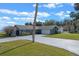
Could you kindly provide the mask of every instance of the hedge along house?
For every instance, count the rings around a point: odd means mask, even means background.
[[[24,34],[32,34],[33,30],[33,26],[31,25],[16,25],[12,27],[11,28],[11,33],[9,32],[11,35],[12,36],[16,36]],[[56,34],[64,30],[60,28],[59,27],[55,25],[53,26],[36,26],[36,34]],[[9,27],[8,29],[10,29]]]

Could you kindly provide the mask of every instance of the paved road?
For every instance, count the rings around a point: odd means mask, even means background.
[[[76,54],[79,55],[79,40],[71,40],[65,39],[53,38],[43,37],[43,35],[36,35],[35,41],[38,42],[46,44],[53,46],[60,47],[58,48],[63,48]],[[30,35],[28,36],[24,36],[14,37],[4,38],[0,39],[0,42],[4,42],[18,40],[32,40],[32,36]]]

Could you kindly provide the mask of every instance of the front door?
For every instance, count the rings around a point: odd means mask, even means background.
[[[16,30],[16,36],[19,36],[19,30]]]

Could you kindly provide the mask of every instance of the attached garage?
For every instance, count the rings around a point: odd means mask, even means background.
[[[42,30],[42,34],[50,34],[50,30],[48,29],[42,29],[41,32]]]
[[[41,29],[41,33],[44,34],[53,34],[58,33],[58,29],[60,29],[56,26],[42,26]]]
[[[36,34],[41,34],[41,32],[42,34],[41,29],[37,29],[39,30],[36,30]]]

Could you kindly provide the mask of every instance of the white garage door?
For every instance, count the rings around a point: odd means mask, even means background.
[[[44,29],[42,30],[42,34],[50,34],[50,30]]]

